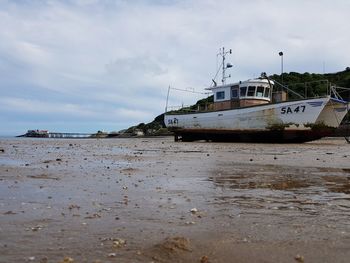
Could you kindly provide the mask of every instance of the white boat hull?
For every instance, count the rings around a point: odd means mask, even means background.
[[[294,139],[290,141],[306,141],[320,138],[329,135],[329,128],[337,128],[347,112],[347,103],[328,97],[319,98],[294,101],[283,102],[275,104],[267,104],[250,107],[210,112],[183,114],[165,114],[164,122],[167,127],[173,130],[177,136],[186,137],[190,140],[201,139],[211,139],[216,138],[224,140],[231,138],[234,140],[241,140],[242,136],[246,141],[251,137],[272,136],[281,136],[280,141],[287,139],[286,136]],[[327,128],[327,133],[323,130],[312,129],[317,125]]]

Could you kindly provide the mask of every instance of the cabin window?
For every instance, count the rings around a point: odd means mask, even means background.
[[[231,89],[231,98],[233,99],[237,99],[238,97],[238,89],[239,88],[235,87]]]
[[[270,90],[271,89],[267,87],[266,89],[265,87],[265,90],[264,97],[268,98],[269,96]]]
[[[240,97],[245,97],[246,95],[246,93],[247,87],[240,87]]]
[[[225,99],[225,91],[218,91],[220,92],[216,92],[216,100],[221,100]]]
[[[256,90],[256,97],[263,97],[264,95],[264,87],[262,86],[258,86]]]
[[[248,89],[247,96],[254,96],[255,95],[255,91],[256,87],[254,86],[249,86]]]

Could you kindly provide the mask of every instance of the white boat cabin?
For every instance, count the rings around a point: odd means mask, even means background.
[[[218,86],[214,86],[207,89],[212,91],[214,96],[214,110],[222,110],[253,106],[255,105],[266,104],[271,102],[272,92],[274,82],[263,79],[258,78],[237,83],[230,84]]]

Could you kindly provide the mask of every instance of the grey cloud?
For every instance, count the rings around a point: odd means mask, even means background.
[[[109,74],[118,76],[120,77],[127,76],[127,78],[140,76],[147,75],[155,76],[160,75],[167,73],[167,68],[162,67],[161,63],[150,57],[135,57],[131,58],[125,58],[115,59],[113,62],[106,64],[106,69]]]

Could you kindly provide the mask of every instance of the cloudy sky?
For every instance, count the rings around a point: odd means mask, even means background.
[[[143,122],[148,122],[164,111],[168,86],[183,89],[192,88],[199,92],[209,85],[216,71],[216,55],[221,47],[231,48],[234,52],[228,59],[234,66],[231,71],[232,81],[243,80],[257,76],[263,71],[269,74],[280,73],[280,58],[277,52],[284,51],[284,71],[311,72],[320,73],[341,71],[350,65],[350,0],[296,0],[292,1],[274,0],[143,0],[68,0],[64,1],[44,0],[0,0],[0,135],[15,135],[23,133],[28,129],[47,129],[51,131],[74,132],[94,132],[98,130],[115,131]],[[190,104],[201,97],[197,94],[178,92],[171,90],[170,105]]]

